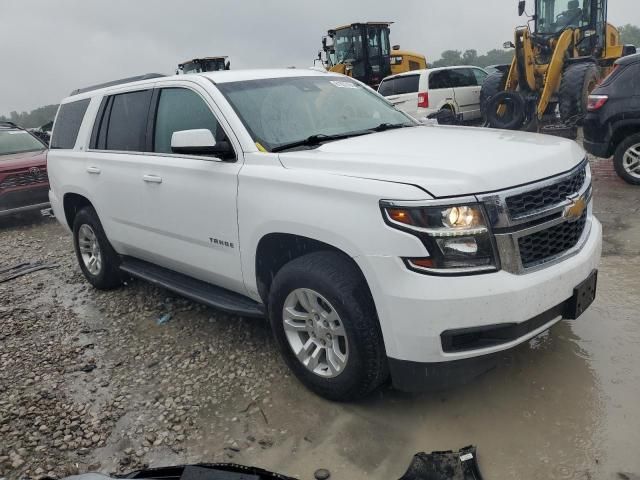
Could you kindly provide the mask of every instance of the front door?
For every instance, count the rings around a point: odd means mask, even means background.
[[[205,90],[190,82],[174,82],[158,83],[150,111],[151,151],[140,159],[140,171],[138,204],[130,206],[142,212],[141,220],[144,224],[146,243],[138,246],[138,256],[166,267],[241,293],[245,293],[241,271],[237,216],[237,177],[242,164],[240,149],[235,147],[235,158],[173,154],[171,147],[171,136],[176,131],[207,128],[213,133],[217,141],[229,139],[214,110],[215,106]]]

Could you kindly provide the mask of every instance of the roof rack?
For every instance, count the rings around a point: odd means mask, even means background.
[[[129,83],[137,81],[152,79],[157,78],[163,77],[167,76],[162,74],[156,73],[148,73],[146,74],[112,81],[75,90],[70,93],[70,96],[72,96],[112,86]]]

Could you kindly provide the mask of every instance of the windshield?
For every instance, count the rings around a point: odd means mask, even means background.
[[[335,52],[332,56],[333,64],[348,63],[355,63],[362,60],[363,56],[363,42],[361,29],[348,27],[337,31],[334,38],[334,46]]]
[[[591,12],[591,0],[536,0],[537,24],[537,32],[543,34],[553,34],[558,33],[568,28],[576,28],[585,27],[590,24]]]
[[[5,155],[26,152],[43,150],[46,148],[43,144],[30,134],[28,132],[21,130],[10,130],[8,131],[0,131],[0,155]]]
[[[398,125],[415,125],[415,122],[365,87],[350,79],[329,75],[321,76],[282,78],[223,83],[217,85],[236,112],[255,141],[268,150],[305,139],[314,135],[341,135],[373,129],[382,124]]]

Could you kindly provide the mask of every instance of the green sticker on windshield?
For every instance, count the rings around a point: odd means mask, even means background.
[[[361,88],[356,83],[345,81],[330,81],[330,83],[337,87],[342,88],[356,88],[354,89]]]

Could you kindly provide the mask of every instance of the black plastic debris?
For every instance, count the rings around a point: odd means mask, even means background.
[[[422,452],[415,455],[406,473],[402,476],[400,480],[483,480],[477,463],[476,450],[475,446],[468,446],[457,452],[449,451],[426,453]]]
[[[296,480],[289,477],[257,468],[234,464],[226,463],[222,463],[206,464],[202,464],[155,468],[136,471],[125,476],[124,478],[143,479],[182,480]]]
[[[39,270],[57,268],[59,265],[46,263],[38,261],[39,262],[27,262],[8,267],[0,267],[0,283],[2,283]]]

